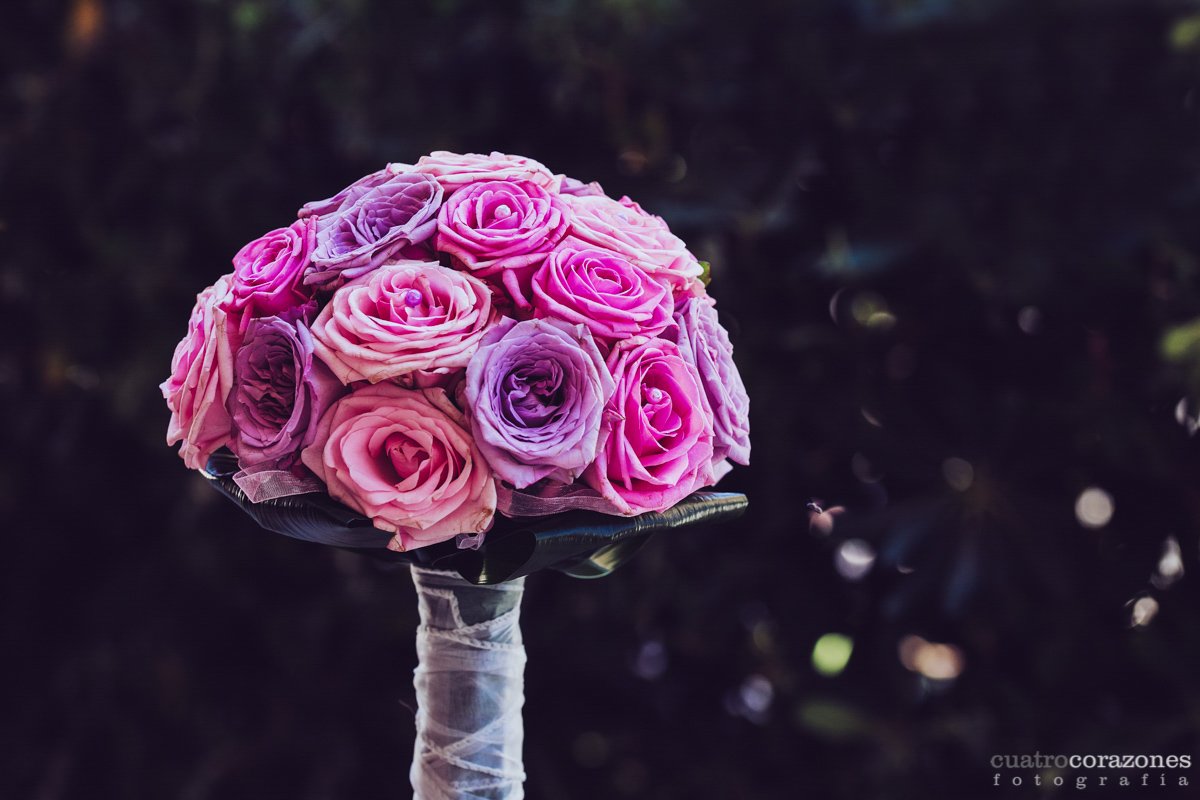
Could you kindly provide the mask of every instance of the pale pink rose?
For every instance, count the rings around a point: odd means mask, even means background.
[[[588,195],[604,195],[605,193],[602,187],[599,183],[594,181],[585,184],[577,179],[562,175],[555,176],[559,181],[559,193],[564,194],[583,196]]]
[[[159,386],[171,412],[167,436],[168,446],[182,442],[179,454],[189,468],[202,469],[211,454],[230,440],[232,424],[226,408],[226,401],[233,382],[233,355],[237,347],[237,324],[229,318],[223,306],[231,301],[232,276],[226,275],[199,294],[190,318],[187,333],[174,350],[170,377]]]
[[[601,443],[596,460],[584,473],[583,481],[626,514],[665,510],[699,488],[713,484],[713,427],[696,367],[684,360],[675,344],[659,339],[633,339],[619,342],[610,354],[607,364],[617,387],[606,408],[601,429]]]
[[[546,256],[566,234],[570,218],[560,197],[526,180],[489,180],[472,184],[451,195],[439,211],[436,249],[451,256],[454,264],[479,277],[496,279],[519,309],[526,310],[530,308],[529,283],[533,273]]]
[[[413,385],[428,385],[437,381],[436,377],[466,366],[488,327],[498,318],[487,285],[472,276],[428,262],[404,261],[382,267],[338,288],[311,326],[316,354],[345,385],[358,381],[402,380]]]
[[[330,496],[369,517],[377,528],[395,533],[391,549],[410,550],[450,539],[460,533],[474,534],[486,531],[492,523],[497,501],[495,483],[486,463],[471,439],[464,416],[449,401],[443,389],[409,390],[388,383],[358,389],[334,403],[321,419],[313,443],[301,452],[302,462],[326,484]]]
[[[542,164],[532,159],[495,152],[488,155],[470,153],[460,154],[444,151],[436,151],[422,157],[412,167],[404,166],[404,170],[430,175],[441,185],[447,194],[472,183],[494,180],[515,180],[528,181],[555,192],[561,182],[561,176],[556,176]]]
[[[573,213],[571,224],[571,235],[596,246],[621,253],[648,272],[683,290],[691,279],[701,275],[702,269],[695,256],[690,253],[683,241],[672,233],[664,220],[643,210],[637,203],[624,196],[619,202],[603,195],[573,195],[564,194],[561,199]]]

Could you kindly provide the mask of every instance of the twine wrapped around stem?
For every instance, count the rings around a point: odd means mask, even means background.
[[[412,566],[411,573],[418,597],[421,624],[417,632],[418,665],[414,678],[418,702],[416,742],[410,776],[416,800],[518,800],[524,797],[522,755],[525,652],[518,621],[525,578],[484,586],[467,583],[456,573]]]

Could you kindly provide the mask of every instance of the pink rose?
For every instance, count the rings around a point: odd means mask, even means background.
[[[561,199],[529,180],[485,181],[472,184],[451,195],[439,211],[436,249],[452,256],[456,264],[480,277],[498,276],[506,291],[521,310],[530,308],[528,285],[533,272],[551,250],[566,234],[569,218]]]
[[[338,288],[311,326],[315,352],[344,384],[365,380],[374,383],[406,377],[426,386],[430,374],[443,375],[466,366],[488,327],[497,319],[488,287],[472,276],[428,262],[404,261],[380,268]]]
[[[595,338],[606,345],[637,335],[656,336],[672,324],[673,303],[670,291],[623,255],[614,251],[596,248],[574,240],[566,240],[547,257],[532,278],[531,287],[535,317],[555,318],[587,326]]]
[[[316,224],[313,218],[299,220],[288,227],[274,230],[244,246],[233,258],[232,290],[227,307],[241,316],[240,328],[243,332],[251,319],[286,314],[305,305],[313,293],[302,284],[303,274],[315,244]]]
[[[643,210],[637,203],[624,196],[619,202],[603,195],[563,195],[563,200],[573,213],[571,235],[594,245],[621,253],[651,274],[667,280],[683,289],[691,278],[701,275],[702,269],[698,261],[687,249],[685,243],[671,232],[664,220]]]
[[[475,154],[459,154],[446,151],[436,151],[419,159],[415,166],[404,166],[404,171],[423,173],[435,178],[447,194],[472,183],[495,180],[512,180],[527,181],[551,190],[557,190],[561,178],[554,175],[542,164],[532,159],[495,152],[489,155]]]
[[[190,318],[187,333],[174,350],[170,377],[159,386],[171,412],[167,436],[168,446],[183,442],[179,454],[189,468],[202,469],[211,454],[230,440],[232,424],[225,405],[233,380],[233,355],[238,345],[236,328],[222,307],[231,297],[231,276],[226,275],[199,294]]]
[[[609,401],[602,424],[600,449],[596,461],[584,472],[583,480],[627,515],[667,509],[695,490],[713,483],[713,431],[696,368],[684,360],[675,344],[659,339],[621,340],[609,355],[608,366],[617,388]]]
[[[484,460],[472,441],[462,414],[451,404],[442,389],[410,390],[390,384],[382,384],[357,390],[334,403],[319,422],[314,442],[301,453],[302,462],[323,481],[332,497],[371,518],[375,527],[395,533],[391,549],[408,550],[444,541],[460,533],[480,533],[490,528],[497,502],[495,483]]]
[[[583,196],[590,195],[604,195],[605,193],[602,187],[599,183],[594,181],[585,184],[577,179],[563,175],[554,176],[559,180],[559,193],[564,194]]]

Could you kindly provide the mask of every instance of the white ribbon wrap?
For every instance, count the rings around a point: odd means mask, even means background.
[[[519,800],[524,797],[522,755],[525,652],[518,624],[524,578],[493,586],[475,586],[464,581],[458,574],[413,567],[411,571],[418,596],[421,624],[417,632],[418,665],[414,677],[418,706],[416,721],[417,734],[410,777],[416,800]]]

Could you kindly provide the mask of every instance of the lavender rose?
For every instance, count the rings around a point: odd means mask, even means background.
[[[466,366],[488,327],[498,318],[487,285],[469,275],[428,262],[405,261],[383,267],[339,288],[311,326],[317,354],[344,384],[364,380],[374,383],[408,377],[416,373],[443,375]],[[429,382],[421,378],[415,382],[424,386]]]
[[[680,354],[676,345],[661,339],[637,339],[620,341],[609,355],[608,366],[617,386],[602,421],[601,442],[597,459],[584,473],[584,481],[626,514],[664,510],[697,489],[713,483],[713,430],[696,370]]]
[[[389,547],[396,550],[413,549],[449,539],[461,533],[471,534],[486,531],[491,525],[497,502],[495,482],[466,428],[466,421],[440,388],[410,391],[388,383],[362,388],[337,400],[320,420],[313,443],[302,451],[302,461],[325,483],[331,496],[371,518],[376,527],[396,533]]]
[[[183,442],[179,454],[189,468],[202,469],[211,454],[230,440],[231,421],[225,406],[233,379],[233,353],[238,343],[236,322],[230,320],[223,307],[229,300],[231,293],[231,276],[226,275],[198,295],[189,322],[187,332],[174,351],[170,377],[159,386],[171,412],[167,435],[168,446]]]
[[[506,318],[486,334],[467,368],[465,390],[475,442],[497,476],[519,489],[547,477],[566,483],[572,482],[595,457],[602,411],[615,386],[602,357],[586,327],[555,320],[530,320],[519,322]]]
[[[318,217],[316,247],[312,256],[313,265],[304,278],[306,284],[329,289],[370,272],[392,259],[416,254],[418,246],[430,239],[437,228],[436,216],[444,193],[436,181],[425,175],[405,173],[391,176],[382,183],[360,181],[343,191],[340,205]]]
[[[384,168],[360,178],[331,197],[318,201],[313,201],[305,204],[296,215],[300,218],[307,218],[313,216],[324,216],[335,212],[341,208],[352,195],[359,196],[388,182],[398,172],[412,171],[403,169],[397,170],[390,164]],[[401,167],[405,165],[394,165]]]
[[[234,422],[234,434],[230,446],[243,469],[268,463],[284,469],[291,467],[299,457],[299,450],[313,441],[317,422],[330,403],[345,392],[344,387],[322,362],[315,358],[311,334],[302,321],[288,321],[275,316],[251,321],[234,361],[234,383],[228,398],[228,410]]]
[[[474,154],[459,154],[446,151],[436,151],[419,159],[410,171],[427,174],[435,178],[448,194],[476,182],[498,180],[527,181],[552,191],[556,190],[560,182],[560,176],[555,176],[542,164],[532,159],[500,153],[493,151],[490,155]]]
[[[672,323],[671,291],[623,255],[613,251],[587,246],[580,242],[567,240],[547,257],[530,282],[535,316],[539,318],[556,318],[587,326],[595,337],[606,346],[632,336],[656,336]]]
[[[637,203],[624,196],[619,202],[603,195],[581,194],[562,196],[573,215],[571,235],[596,246],[619,252],[647,271],[682,288],[692,279],[701,275],[702,269],[698,261],[687,249],[685,243],[671,232],[664,220],[643,210]]]
[[[233,258],[232,290],[227,307],[240,316],[243,331],[252,318],[273,316],[293,311],[305,305],[311,299],[312,291],[303,285],[303,274],[315,244],[316,223],[311,218],[299,220],[290,226],[274,230],[245,245]]]
[[[689,297],[676,311],[673,338],[684,358],[696,367],[714,423],[714,460],[728,458],[746,466],[749,462],[750,449],[749,428],[749,398],[733,357],[733,348],[726,330],[720,325],[712,298]]]
[[[530,308],[528,285],[533,272],[551,250],[566,234],[569,218],[559,197],[529,181],[484,181],[472,184],[454,193],[441,208],[438,217],[437,250],[451,255],[455,264],[480,277],[498,276],[506,292],[520,309]]]

